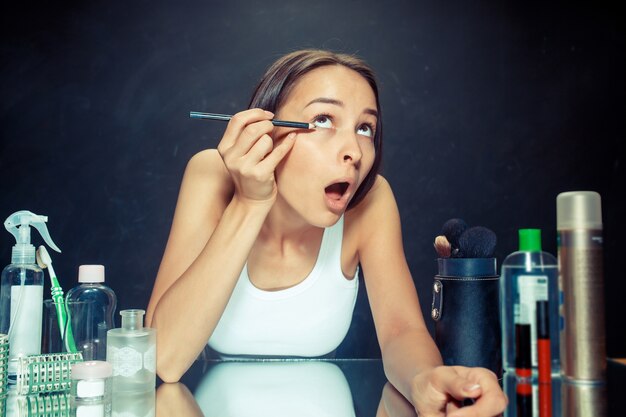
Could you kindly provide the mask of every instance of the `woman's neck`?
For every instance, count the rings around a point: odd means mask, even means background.
[[[277,201],[268,214],[262,227],[259,235],[259,239],[267,244],[276,245],[298,245],[310,240],[312,235],[319,236],[319,232],[323,229],[310,224],[297,212],[279,200]]]

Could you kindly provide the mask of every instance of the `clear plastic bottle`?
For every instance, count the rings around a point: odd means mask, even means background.
[[[516,352],[516,326],[530,325],[531,375],[538,375],[536,305],[537,301],[548,301],[549,314],[551,370],[552,374],[556,375],[560,373],[559,350],[559,332],[560,326],[558,288],[558,264],[556,258],[552,255],[541,250],[541,229],[519,229],[519,250],[507,256],[502,264],[501,273],[501,316],[503,340],[502,346],[504,367],[507,372],[516,373],[516,358],[523,358],[523,352]]]
[[[4,226],[16,238],[16,243],[12,249],[11,264],[5,267],[2,273],[0,281],[0,333],[7,334],[9,341],[9,362],[8,366],[9,382],[14,384],[17,371],[17,359],[22,356],[41,354],[41,348],[44,275],[43,271],[36,263],[36,249],[31,243],[30,226],[35,227],[50,247],[61,252],[52,240],[45,224],[47,217],[23,210],[14,213],[6,219]]]
[[[106,360],[106,348],[107,334],[108,330],[115,328],[115,312],[117,305],[117,299],[114,291],[103,283],[105,279],[105,269],[103,265],[80,265],[78,279],[80,284],[67,292],[66,301],[84,301],[93,302],[93,323],[91,333],[92,337],[90,343],[91,347],[83,352],[85,360]]]
[[[2,312],[2,321],[0,333],[9,334],[9,351],[10,359],[8,371],[10,375],[14,375],[17,371],[15,359],[21,356],[41,354],[41,347],[44,271],[33,263],[21,263],[15,262],[5,267],[2,273],[2,304],[11,306],[5,315],[6,307]]]
[[[109,330],[107,341],[107,361],[113,365],[113,392],[141,392],[154,390],[156,382],[156,329],[143,327],[143,317],[146,311],[139,309],[121,310],[122,324],[121,328]]]

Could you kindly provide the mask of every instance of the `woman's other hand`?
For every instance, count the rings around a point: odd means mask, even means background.
[[[415,377],[412,392],[412,401],[420,417],[477,417],[498,416],[504,411],[508,403],[506,396],[501,389],[495,374],[486,368],[471,368],[460,366],[440,366],[419,374]],[[467,399],[475,400],[473,404],[463,407],[463,402]]]

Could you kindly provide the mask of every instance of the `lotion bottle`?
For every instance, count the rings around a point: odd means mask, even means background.
[[[121,320],[121,328],[112,329],[107,332],[107,361],[111,363],[113,368],[113,392],[141,392],[154,390],[156,382],[156,329],[143,327],[143,319],[145,311],[140,309],[120,310]]]
[[[24,356],[40,354],[41,348],[44,277],[43,270],[36,264],[36,249],[31,243],[30,226],[35,227],[49,246],[57,252],[61,252],[52,240],[46,226],[47,216],[37,215],[29,211],[22,210],[14,213],[8,217],[4,223],[5,228],[15,237],[16,243],[12,249],[11,264],[5,267],[1,275],[0,300],[0,333],[8,334],[9,342],[9,362],[8,367],[9,383],[13,383],[17,372],[17,363],[19,358]]]

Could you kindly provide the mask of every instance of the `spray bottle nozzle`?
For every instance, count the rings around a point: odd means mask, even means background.
[[[50,235],[46,226],[47,216],[38,215],[26,210],[22,210],[14,213],[8,217],[4,223],[5,228],[16,238],[16,244],[13,248],[12,263],[34,263],[35,249],[33,245],[31,245],[30,226],[35,227],[48,245],[57,252],[62,252],[52,240]]]

